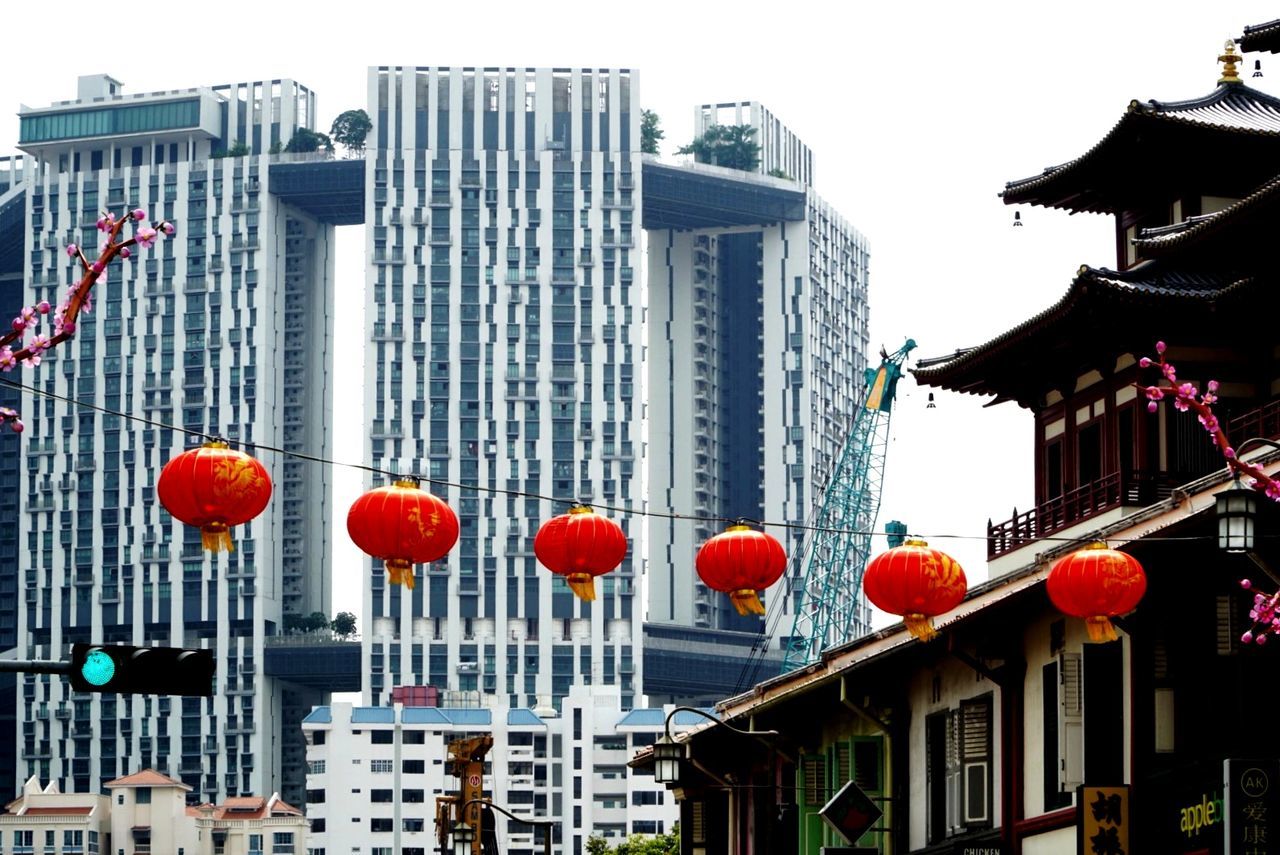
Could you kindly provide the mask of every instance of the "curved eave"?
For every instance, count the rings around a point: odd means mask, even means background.
[[[1280,18],[1264,23],[1244,27],[1244,33],[1237,41],[1240,48],[1243,52],[1268,52],[1275,53],[1280,52]]]
[[[1143,310],[1142,322],[1154,320],[1148,310],[1158,307],[1166,312],[1204,306],[1254,283],[1253,276],[1208,277],[1191,274],[1171,274],[1143,280],[1141,268],[1123,274],[1083,266],[1064,296],[1053,305],[1015,327],[941,365],[911,371],[919,384],[970,394],[996,396],[992,404],[1012,400],[1027,408],[1034,404],[1036,391],[1026,379],[1035,375],[1040,364],[1046,366],[1041,374],[1074,370],[1075,366],[1058,365],[1045,349],[1047,343],[1037,338],[1076,312],[1127,305]],[[1130,352],[1134,346],[1149,348],[1158,336],[1166,333],[1135,322],[1103,334],[1089,336],[1089,341],[1119,353]],[[1059,342],[1067,351],[1084,352],[1087,344],[1073,336],[1061,336]],[[1203,312],[1182,312],[1190,323],[1203,323]],[[1118,324],[1132,320],[1131,316],[1103,316]],[[1132,343],[1120,338],[1120,330],[1131,333]],[[1053,385],[1047,377],[1043,383]]]
[[[1094,188],[1099,179],[1092,171],[1105,168],[1108,160],[1121,160],[1145,130],[1165,134],[1174,129],[1226,134],[1234,138],[1273,139],[1280,143],[1280,100],[1241,84],[1223,84],[1206,97],[1179,102],[1133,101],[1126,112],[1104,137],[1080,157],[1057,166],[1049,167],[1040,175],[1008,182],[1000,195],[1006,204],[1028,204],[1065,209],[1075,212],[1112,213],[1116,208],[1111,194]],[[1205,139],[1187,150],[1217,150],[1222,142]]]
[[[1222,210],[1179,229],[1153,236],[1134,240],[1133,244],[1141,256],[1149,258],[1165,257],[1180,250],[1222,234],[1230,229],[1249,225],[1256,226],[1255,218],[1280,205],[1280,176],[1277,176],[1244,198]],[[1242,229],[1241,242],[1254,241],[1253,229]]]

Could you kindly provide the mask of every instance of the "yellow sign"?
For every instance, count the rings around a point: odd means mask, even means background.
[[[1129,855],[1129,786],[1104,787],[1082,786],[1078,792],[1078,837],[1077,852],[1087,855]]]

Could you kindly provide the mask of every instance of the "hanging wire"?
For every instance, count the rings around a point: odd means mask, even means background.
[[[108,415],[210,441],[217,439],[229,444],[334,467],[348,468],[390,478],[412,477],[431,485],[512,497],[543,500],[559,504],[572,505],[580,503],[576,498],[562,498],[531,492],[484,486],[478,483],[469,484],[379,468],[365,464],[347,462],[250,441],[244,441],[160,421],[80,400],[0,377],[0,385],[6,386]],[[730,524],[743,522],[762,528],[776,528],[824,534],[869,534],[873,536],[887,536],[887,531],[873,530],[866,532],[857,530],[827,528],[806,523],[770,521],[738,516],[706,516],[640,508],[632,506],[591,502],[586,504],[595,509],[626,515],[697,522]],[[1136,536],[1131,538],[1109,537],[1108,542],[1123,543],[1140,540],[1144,542],[1185,542],[1203,540],[1208,536]],[[988,540],[988,536],[941,533],[912,533],[925,539],[970,540]],[[1069,543],[1080,541],[1080,536],[1048,536],[1029,537],[1026,543]]]

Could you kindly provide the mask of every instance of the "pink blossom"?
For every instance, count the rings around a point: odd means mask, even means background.
[[[1219,390],[1220,386],[1218,380],[1209,380],[1207,383],[1207,391],[1210,393],[1215,393]]]
[[[132,213],[133,218],[138,221],[146,220],[146,213],[143,209],[139,209],[135,209]]]
[[[66,247],[66,252],[69,257],[76,257],[79,251],[79,247],[76,244],[72,243]]]
[[[1255,643],[1259,645],[1265,645],[1268,636],[1263,632],[1258,635]]]
[[[1198,393],[1198,388],[1191,383],[1183,383],[1178,388],[1178,394],[1183,397],[1190,398],[1194,398]]]
[[[1164,363],[1161,365],[1162,373],[1167,380],[1171,383],[1176,383],[1176,369],[1174,365],[1170,363]]]
[[[51,307],[48,301],[41,301],[36,307],[37,311],[41,314],[49,314]]]
[[[119,254],[121,258],[126,259],[130,258],[132,254],[130,247],[124,247],[120,250]]]
[[[1145,356],[1140,358],[1139,363],[1140,368],[1149,368],[1153,364],[1151,359]]]
[[[149,248],[153,246],[158,236],[156,229],[146,226],[138,229],[135,234],[135,238],[138,246],[145,248]]]
[[[104,212],[97,222],[97,227],[100,231],[107,232],[113,228],[115,223],[115,218],[113,214],[109,212]]]
[[[23,361],[27,366],[33,368],[38,367],[41,363],[42,357],[36,353],[32,353]]]
[[[1165,342],[1161,341],[1156,341],[1155,349],[1158,354],[1162,354],[1166,351],[1167,347]]]
[[[1247,590],[1251,588],[1252,584],[1251,580],[1247,578],[1240,580],[1240,588]]]
[[[13,431],[19,433],[24,432],[25,426],[21,420],[15,418],[11,426]]]
[[[1156,401],[1153,400],[1148,403],[1147,408],[1150,413],[1154,413],[1158,411],[1158,405]]]
[[[20,312],[20,314],[27,326],[34,326],[38,324],[38,318],[34,307],[24,307]]]
[[[1190,409],[1189,405],[1183,398],[1179,397],[1174,400],[1174,407],[1181,412],[1186,412]]]
[[[32,353],[38,353],[48,348],[49,344],[49,337],[42,334],[34,336],[29,346]]]
[[[173,236],[175,229],[173,224],[166,221],[162,224],[161,228],[166,236]]]
[[[12,349],[6,345],[0,348],[0,371],[7,372],[11,371],[16,366],[16,361],[13,355]]]
[[[1268,480],[1266,484],[1265,493],[1267,497],[1280,502],[1280,482],[1273,480]]]
[[[58,331],[69,335],[75,332],[76,328],[76,323],[69,321],[63,321],[58,328]]]
[[[101,273],[105,268],[105,264],[99,260],[92,263],[90,270],[95,273]]]
[[[12,327],[15,331],[20,332],[26,328],[26,322],[21,316],[13,318]]]
[[[1216,433],[1220,426],[1216,416],[1211,414],[1207,415],[1200,415],[1199,420],[1206,430],[1212,433]]]

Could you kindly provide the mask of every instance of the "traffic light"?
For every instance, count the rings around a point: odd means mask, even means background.
[[[208,650],[159,647],[146,648],[123,645],[73,644],[69,679],[75,691],[99,693],[213,696],[215,665],[212,652]]]

